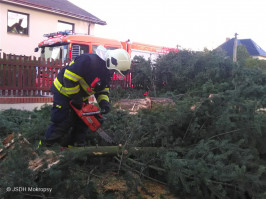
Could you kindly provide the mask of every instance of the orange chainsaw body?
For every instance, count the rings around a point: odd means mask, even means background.
[[[96,119],[96,115],[100,120],[102,117],[102,116],[99,109],[96,105],[91,104],[87,104],[83,103],[81,110],[77,109],[75,106],[74,107],[70,101],[70,104],[73,109],[76,113],[90,129],[92,131],[96,131],[101,125],[101,124],[97,118]]]

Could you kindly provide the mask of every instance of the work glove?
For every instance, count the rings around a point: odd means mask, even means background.
[[[101,106],[101,114],[106,114],[110,112],[110,106],[106,105],[102,105],[104,106]]]
[[[83,105],[83,104],[82,100],[76,99],[72,99],[72,105],[79,110],[81,110],[81,109]]]
[[[102,100],[99,104],[100,109],[101,107],[101,114],[105,114],[109,113],[110,109],[110,103],[108,101],[104,100]]]

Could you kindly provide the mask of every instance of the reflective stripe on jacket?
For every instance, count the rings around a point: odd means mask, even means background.
[[[80,86],[78,85],[74,87],[70,88],[67,88],[63,86],[62,85],[58,80],[57,77],[54,81],[54,85],[60,93],[61,93],[66,96],[70,96],[69,95],[78,93],[80,90]]]
[[[101,59],[95,54],[83,54],[78,57],[68,65],[62,69],[59,73],[57,77],[54,81],[51,90],[53,92],[59,92],[64,95],[70,98],[80,98],[84,99],[93,94],[95,94],[98,103],[105,101],[109,103],[109,94],[110,76],[109,71],[106,67],[105,61]],[[90,87],[92,83],[95,79],[100,79],[100,85],[96,88]]]

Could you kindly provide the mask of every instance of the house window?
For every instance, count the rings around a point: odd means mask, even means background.
[[[64,22],[62,21],[58,21],[57,27],[57,31],[61,31],[70,30],[73,32],[74,32],[74,24],[72,23]]]
[[[7,24],[8,24],[7,28],[7,32],[20,34],[24,35],[28,35],[29,31],[29,15],[24,13],[21,13],[13,11],[8,11],[8,15],[7,20],[8,20]]]

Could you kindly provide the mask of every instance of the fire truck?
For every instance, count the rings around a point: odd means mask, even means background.
[[[78,56],[85,53],[94,53],[99,45],[103,45],[106,49],[111,50],[121,48],[125,49],[128,52],[132,59],[136,56],[142,56],[147,59],[151,59],[153,62],[159,55],[168,53],[171,51],[178,51],[178,49],[173,48],[169,48],[152,45],[145,44],[127,41],[123,42],[117,40],[98,37],[93,36],[89,35],[75,34],[70,31],[62,31],[53,33],[45,34],[43,36],[48,38],[39,43],[37,48],[35,48],[35,53],[41,48],[41,57],[45,59],[45,60],[49,58],[55,60],[59,59],[60,60],[69,62],[74,59]],[[124,77],[117,73],[114,73],[112,77],[112,81],[120,81],[122,87],[132,87],[131,82],[131,73],[129,73]],[[53,81],[49,80],[49,77],[42,77],[48,80],[45,81],[49,82],[49,87]]]

